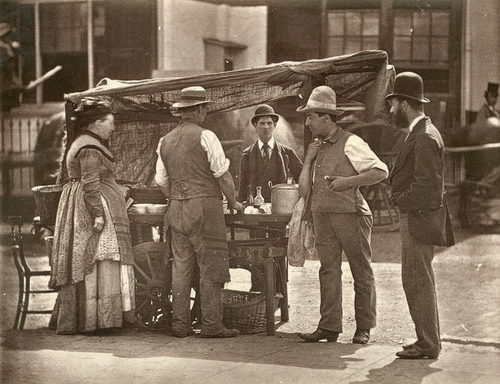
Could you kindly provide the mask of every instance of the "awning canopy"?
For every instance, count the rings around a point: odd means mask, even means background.
[[[67,116],[68,144],[72,142],[74,135],[71,118],[72,112],[84,99],[87,103],[93,100],[106,99],[110,101],[117,116],[116,128],[111,149],[117,158],[117,172],[119,178],[144,182],[150,180],[154,167],[155,151],[159,138],[165,134],[177,120],[171,107],[179,98],[181,89],[190,86],[202,86],[207,90],[208,98],[214,101],[210,106],[209,114],[231,111],[290,97],[302,97],[305,101],[315,86],[326,84],[335,90],[338,97],[364,104],[365,108],[365,118],[370,119],[380,117],[387,111],[384,98],[392,90],[395,74],[394,68],[388,64],[388,57],[386,51],[361,51],[354,54],[301,62],[285,62],[247,69],[179,78],[152,79],[133,81],[123,81],[104,78],[94,89],[65,95]]]

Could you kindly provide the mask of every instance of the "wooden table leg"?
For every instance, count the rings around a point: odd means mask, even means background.
[[[289,312],[288,295],[287,284],[288,280],[287,265],[287,260],[285,256],[277,258],[278,267],[279,271],[278,272],[280,288],[282,293],[283,297],[280,301],[280,306],[281,322],[289,322]]]
[[[275,275],[276,277],[274,261],[272,258],[269,258],[264,261],[265,290],[266,300],[266,325],[267,335],[274,336],[276,332],[275,327],[275,323],[274,319],[275,313],[275,308],[274,299],[276,290],[275,285]]]

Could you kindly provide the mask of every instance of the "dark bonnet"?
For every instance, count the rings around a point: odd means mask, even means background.
[[[110,102],[106,100],[83,99],[78,107],[74,110],[74,114],[72,118],[74,122],[74,128],[78,131],[92,123],[96,121],[109,114],[113,113]]]

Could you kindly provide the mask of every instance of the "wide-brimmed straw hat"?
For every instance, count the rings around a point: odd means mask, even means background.
[[[255,111],[255,113],[251,120],[252,124],[255,124],[255,120],[260,117],[264,116],[268,116],[272,117],[275,122],[277,122],[279,118],[279,115],[277,115],[272,107],[266,104],[260,104],[262,105],[258,105]]]
[[[207,100],[206,90],[200,86],[191,86],[193,87],[188,87],[181,90],[180,96],[180,100],[172,105],[173,108],[182,108],[189,107],[201,104],[210,103],[213,101]]]
[[[385,97],[386,100],[396,96],[405,97],[418,101],[422,103],[430,103],[429,99],[423,96],[423,81],[421,77],[417,74],[412,72],[402,72],[396,76],[395,81],[393,92]]]
[[[337,108],[337,104],[335,91],[329,87],[325,85],[319,86],[313,89],[306,104],[298,107],[296,111],[304,113],[309,112],[318,112],[330,114],[335,115],[340,115],[344,113],[344,111]]]

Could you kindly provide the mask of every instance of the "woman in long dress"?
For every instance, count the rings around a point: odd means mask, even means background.
[[[115,182],[114,175],[115,167],[113,155],[105,145],[114,130],[114,117],[108,105],[83,103],[75,112],[75,127],[80,134],[71,145],[66,158],[69,181],[64,187],[58,207],[54,237],[50,286],[60,288],[58,300],[52,319],[58,334],[91,333],[104,329],[118,328],[134,321],[135,305],[133,261],[129,223],[125,203],[126,189]]]

